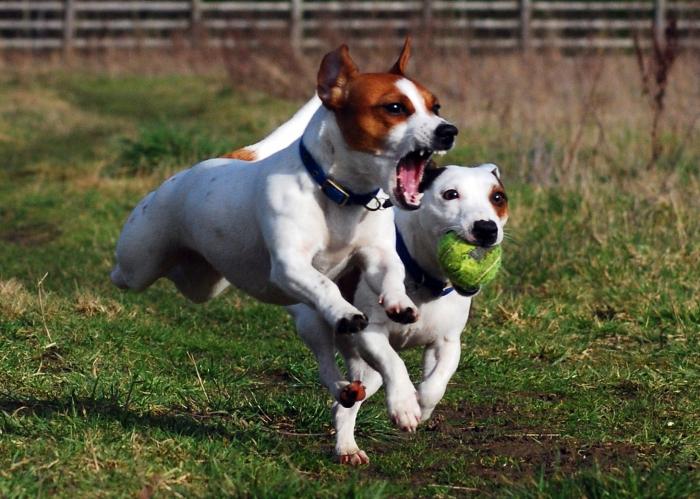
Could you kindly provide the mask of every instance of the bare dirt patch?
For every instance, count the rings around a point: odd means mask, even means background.
[[[49,243],[58,238],[61,234],[60,228],[56,225],[44,222],[36,222],[0,232],[0,240],[26,247],[31,247],[43,245]]]
[[[476,477],[489,482],[508,484],[528,482],[538,477],[541,472],[545,476],[573,474],[594,466],[607,472],[624,470],[630,464],[639,465],[644,457],[644,449],[624,442],[587,442],[558,432],[556,428],[547,428],[527,425],[530,418],[516,407],[502,401],[494,401],[494,404],[466,406],[455,409],[442,407],[424,428],[431,433],[432,448],[444,451],[445,462],[439,461],[413,474],[414,480],[420,485],[435,482],[435,474],[443,467],[450,466],[454,455],[466,458],[465,477]],[[550,394],[542,394],[543,399],[548,399]]]

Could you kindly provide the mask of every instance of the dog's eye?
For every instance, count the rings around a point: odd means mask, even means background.
[[[432,111],[434,114],[439,116],[440,115],[439,112],[441,108],[440,104],[436,104],[432,107]]]
[[[443,199],[447,200],[451,200],[459,198],[459,194],[457,190],[453,189],[449,189],[445,191],[442,194]]]
[[[390,114],[396,116],[404,114],[407,114],[407,109],[402,103],[398,102],[386,104],[382,107]]]
[[[507,201],[507,197],[505,193],[500,191],[495,191],[491,196],[491,201],[494,205],[499,206],[500,206],[504,205]]]

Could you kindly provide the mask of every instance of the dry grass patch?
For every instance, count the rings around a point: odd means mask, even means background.
[[[76,297],[74,305],[74,310],[78,313],[86,317],[93,317],[98,315],[102,315],[111,319],[117,316],[123,311],[123,307],[118,303],[113,300],[95,295],[91,292],[79,292]]]
[[[11,278],[8,280],[0,280],[0,315],[6,318],[13,319],[20,317],[27,312],[30,308],[34,308],[36,304],[36,298],[25,290],[23,285],[15,278]]]

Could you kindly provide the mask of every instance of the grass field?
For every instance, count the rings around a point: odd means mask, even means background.
[[[649,167],[648,107],[635,81],[633,61],[609,61],[599,70],[593,61],[521,61],[473,60],[464,68],[465,93],[448,93],[458,77],[424,76],[444,92],[443,112],[461,126],[458,147],[444,162],[499,162],[511,198],[510,238],[504,243],[505,271],[475,302],[472,318],[463,335],[463,359],[432,421],[411,436],[398,433],[387,420],[382,391],[361,410],[357,439],[373,460],[368,467],[353,470],[333,463],[328,394],[320,386],[311,354],[304,349],[284,311],[231,292],[203,306],[189,304],[163,281],[141,295],[118,292],[107,280],[121,223],[137,200],[167,175],[198,160],[255,141],[293,112],[302,101],[270,97],[216,74],[161,74],[150,76],[94,71],[4,71],[0,82],[0,496],[301,496],[394,497],[398,496],[637,497],[700,497],[700,138],[694,127],[700,96],[696,61],[683,60],[669,90],[661,159]],[[418,374],[419,351],[404,355],[414,378]],[[527,70],[532,64],[542,68],[538,77]]]

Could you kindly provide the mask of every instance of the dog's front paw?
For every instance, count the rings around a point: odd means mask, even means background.
[[[367,455],[364,451],[358,449],[357,451],[352,453],[342,454],[338,456],[340,464],[354,466],[364,465],[369,464],[369,459]]]
[[[408,324],[416,322],[418,318],[417,308],[408,297],[398,298],[392,299],[388,294],[382,296],[380,299],[380,303],[383,307],[388,317],[393,321],[402,324]]]
[[[417,314],[414,308],[407,308],[399,311],[393,310],[386,310],[387,316],[393,321],[402,324],[409,324],[413,323],[417,321]]]
[[[336,333],[343,334],[356,333],[365,329],[368,324],[368,318],[363,314],[353,314],[344,317],[337,321],[335,327]]]
[[[366,393],[364,385],[359,380],[355,380],[343,388],[338,395],[338,401],[343,407],[350,408],[358,401],[362,401],[366,397]]]
[[[388,398],[387,401],[389,415],[392,421],[401,431],[414,432],[421,420],[421,409],[416,396],[415,391],[412,395],[397,399]]]

